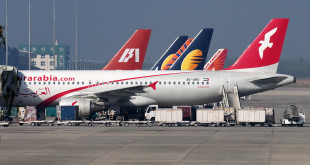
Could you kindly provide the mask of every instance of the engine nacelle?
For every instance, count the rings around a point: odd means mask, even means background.
[[[79,112],[79,117],[87,117],[96,112],[103,111],[105,107],[102,105],[97,104],[95,101],[89,100],[82,98],[64,98],[66,99],[61,99],[59,103],[59,106],[78,106]]]

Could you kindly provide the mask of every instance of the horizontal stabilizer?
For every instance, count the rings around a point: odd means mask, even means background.
[[[268,83],[277,84],[281,82],[286,79],[288,78],[284,76],[274,76],[276,77],[271,77],[267,78],[259,79],[251,81],[251,83],[257,84],[259,83],[266,84]]]

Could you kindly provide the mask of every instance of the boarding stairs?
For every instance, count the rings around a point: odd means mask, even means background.
[[[225,91],[225,89],[223,85],[222,87],[221,85],[219,94],[222,95],[222,100],[224,108],[225,107],[233,107],[237,109],[240,109],[241,107],[240,100],[238,92],[238,86],[236,85],[234,86],[232,91]]]

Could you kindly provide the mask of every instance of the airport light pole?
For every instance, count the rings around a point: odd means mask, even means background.
[[[53,55],[55,58],[55,0],[53,0]]]
[[[77,15],[78,9],[77,4],[77,0],[75,0],[75,70],[77,70],[77,39],[78,35],[77,37],[78,32],[77,29],[78,31],[77,26]]]
[[[6,0],[6,33],[5,42],[6,44],[5,43],[6,49],[6,65],[8,65],[8,0]]]
[[[28,3],[29,7],[29,14],[28,12],[29,16],[28,14],[29,20],[29,51],[28,49],[29,53],[29,70],[31,70],[31,55],[30,57],[31,51],[30,53],[31,49],[30,51],[31,45],[30,47],[31,39],[31,5],[30,7],[31,3],[31,0],[28,0],[29,5]]]

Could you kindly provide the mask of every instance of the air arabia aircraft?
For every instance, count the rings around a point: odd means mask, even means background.
[[[288,75],[276,73],[277,68],[282,48],[289,19],[273,19],[264,29],[234,64],[226,70],[216,71],[182,71],[178,70],[164,71],[139,70],[133,71],[105,71],[101,70],[95,71],[18,71],[21,82],[20,90],[13,100],[12,106],[35,106],[42,107],[59,105],[68,105],[79,106],[80,116],[87,116],[97,111],[101,111],[106,108],[111,107],[119,108],[129,106],[145,106],[151,104],[157,104],[161,107],[168,107],[174,105],[195,105],[215,102],[219,101],[223,98],[219,94],[220,88],[225,88],[225,91],[232,91],[234,86],[238,86],[240,97],[265,91],[290,84],[295,82],[295,77]],[[1,106],[6,105],[5,99],[1,98]]]

